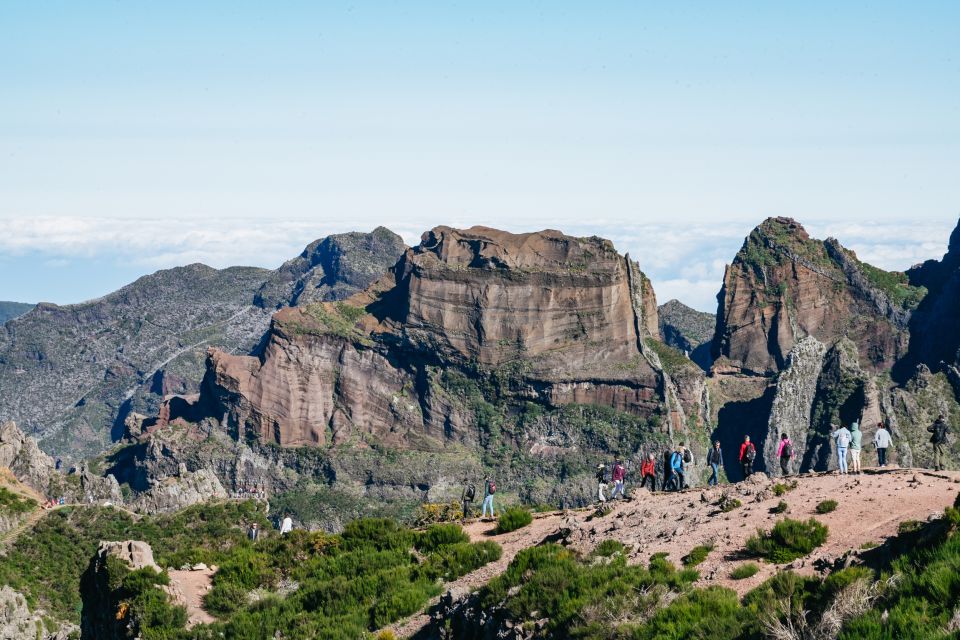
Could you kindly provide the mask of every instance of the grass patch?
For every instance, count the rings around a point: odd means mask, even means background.
[[[532,522],[532,514],[527,510],[521,507],[509,507],[499,515],[496,531],[497,534],[509,533],[528,525]]]
[[[798,484],[795,480],[788,483],[778,482],[773,485],[772,490],[775,496],[781,497],[798,486]]]
[[[698,565],[703,562],[714,548],[712,544],[696,546],[685,556],[681,559],[685,567],[693,567]]]
[[[732,498],[728,496],[723,496],[717,505],[722,512],[728,513],[742,506],[742,502],[736,498]]]
[[[593,556],[598,557],[603,557],[607,558],[612,557],[618,554],[623,555],[626,548],[624,544],[616,540],[608,539],[599,543],[592,553]]]
[[[816,513],[821,514],[826,514],[835,511],[838,505],[837,501],[833,500],[825,500],[816,505],[815,509]]]
[[[756,563],[748,562],[750,563],[745,563],[738,566],[730,573],[730,578],[734,580],[740,580],[749,578],[755,575],[759,572],[759,567]]]
[[[753,555],[764,558],[779,565],[807,555],[825,542],[828,536],[828,528],[813,518],[806,521],[800,521],[786,518],[776,523],[770,531],[758,530],[757,535],[747,540],[747,551]]]
[[[11,491],[5,487],[0,487],[0,514],[11,515],[21,515],[32,511],[37,507],[37,503],[34,499],[20,495]]]
[[[770,509],[770,512],[774,514],[781,514],[785,513],[789,510],[789,506],[786,502],[781,500],[776,506]]]

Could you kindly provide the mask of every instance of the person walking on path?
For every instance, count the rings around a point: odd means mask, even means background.
[[[641,489],[649,483],[649,490],[651,493],[656,491],[656,454],[650,453],[647,459],[642,462],[641,467],[641,482],[639,486]]]
[[[945,414],[941,413],[937,419],[927,430],[932,434],[930,439],[933,449],[933,458],[934,470],[941,471],[945,469],[944,456],[949,428],[946,422]]]
[[[750,436],[746,434],[744,441],[741,445],[739,453],[739,462],[741,463],[744,479],[748,478],[753,472],[753,465],[756,455],[756,450],[755,446],[750,440]]]
[[[248,531],[248,539],[252,542],[257,542],[259,535],[259,531],[257,523],[252,523]]]
[[[830,434],[835,440],[837,447],[838,465],[840,474],[848,474],[847,456],[847,452],[852,438],[850,430],[841,425]]]
[[[604,503],[606,502],[606,498],[604,492],[607,486],[607,471],[604,464],[600,463],[597,467],[595,476],[598,484],[598,498],[599,502]]]
[[[462,504],[463,520],[469,519],[472,504],[475,499],[476,490],[474,485],[465,478],[464,481],[464,487],[461,498]]]
[[[494,518],[494,496],[497,490],[496,483],[488,477],[485,480],[485,486],[484,497],[482,505],[482,513],[481,518],[485,517],[489,508],[490,519]]]
[[[670,461],[671,477],[671,485],[674,486],[674,490],[678,492],[684,487],[685,481],[683,462],[683,457],[682,446],[678,446],[676,450],[671,455]]]
[[[280,529],[281,536],[289,534],[293,528],[293,522],[291,517],[288,514],[283,518]]]
[[[886,457],[887,449],[890,445],[892,440],[890,432],[885,428],[882,422],[878,422],[874,439],[874,443],[877,449],[878,463],[880,467],[886,467]]]
[[[790,465],[791,461],[794,456],[794,449],[793,444],[787,433],[782,433],[780,442],[778,446],[777,455],[782,473],[783,478],[790,475]]]
[[[862,432],[859,428],[858,422],[854,421],[851,425],[850,430],[851,434],[850,451],[853,473],[860,474],[861,469]]]
[[[707,481],[709,486],[717,486],[719,482],[719,469],[723,464],[723,460],[722,453],[719,441],[715,441],[713,448],[707,453],[707,461],[710,465],[712,470],[711,478]]]
[[[610,497],[611,501],[619,495],[621,499],[625,499],[624,485],[625,481],[626,470],[621,460],[618,459],[615,464],[612,471],[611,478],[614,484],[614,487]]]

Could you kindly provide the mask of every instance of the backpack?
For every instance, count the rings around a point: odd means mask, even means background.
[[[474,500],[475,496],[475,488],[472,484],[467,487],[466,492],[466,500],[470,501]]]
[[[783,448],[781,454],[781,458],[792,458],[794,454],[792,442],[787,442]]]
[[[750,443],[745,452],[745,459],[752,462],[755,459],[756,449],[753,443]]]
[[[692,463],[693,459],[692,455],[689,449],[685,449],[683,455],[683,459],[685,463]]]
[[[851,436],[847,433],[840,432],[837,437],[837,443],[838,447],[846,447],[850,444]]]
[[[492,481],[491,480],[488,484],[488,492],[490,495],[495,494],[497,490],[496,483]]]

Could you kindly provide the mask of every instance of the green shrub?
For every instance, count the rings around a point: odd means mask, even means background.
[[[785,518],[775,524],[772,530],[768,532],[761,530],[747,541],[747,550],[753,555],[761,557],[778,564],[782,564],[807,555],[826,541],[828,534],[828,528],[812,518],[806,521],[801,521]]]
[[[5,487],[0,487],[0,514],[20,515],[32,511],[37,507],[37,503],[34,499],[20,495],[11,491]]]
[[[469,537],[458,524],[437,524],[430,527],[425,531],[418,535],[415,544],[416,548],[420,551],[426,553],[432,552],[443,546],[461,543],[469,543]]]
[[[718,504],[719,507],[722,512],[727,513],[732,511],[742,506],[741,500],[727,496],[723,496]]]
[[[759,570],[757,563],[745,563],[736,567],[730,574],[731,579],[736,580],[740,580],[749,578],[755,575]]]
[[[776,506],[770,509],[770,512],[776,514],[781,514],[786,513],[789,509],[787,502],[780,500]]]
[[[838,505],[837,501],[830,499],[832,500],[825,500],[819,503],[815,508],[816,513],[821,514],[826,514],[836,510]]]
[[[528,525],[532,522],[532,516],[530,512],[523,508],[519,507],[510,507],[500,514],[496,531],[497,534],[502,534],[514,531]]]
[[[689,554],[683,557],[682,560],[684,566],[690,567],[697,566],[705,560],[714,547],[711,543],[707,545],[700,545],[692,549]]]
[[[899,523],[898,526],[898,534],[901,535],[918,532],[922,527],[922,523],[918,521],[914,520],[907,520]]]

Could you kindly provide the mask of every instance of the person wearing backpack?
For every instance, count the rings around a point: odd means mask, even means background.
[[[681,491],[685,486],[684,457],[683,451],[684,447],[681,445],[671,454],[670,466],[672,474],[671,479],[672,484],[677,492]]]
[[[597,467],[595,476],[598,483],[598,498],[599,502],[604,503],[606,502],[606,498],[604,492],[607,486],[607,476],[605,464],[601,463]]]
[[[494,496],[497,490],[496,482],[487,477],[485,480],[485,493],[482,505],[482,513],[481,518],[485,517],[489,507],[490,518],[493,519],[495,517],[494,508]]]
[[[949,428],[946,422],[945,414],[941,413],[937,419],[927,430],[932,434],[930,439],[933,449],[933,454],[934,470],[941,471],[945,469],[944,456]]]
[[[780,442],[778,447],[777,456],[779,460],[783,477],[790,475],[790,464],[791,460],[794,456],[793,444],[787,433],[782,433]]]
[[[879,467],[884,467],[886,464],[886,454],[892,440],[890,432],[885,428],[882,422],[877,422],[877,430],[874,439],[874,443],[877,449],[878,463]]]
[[[656,491],[656,457],[654,453],[650,453],[647,459],[642,462],[641,469],[641,483],[639,486],[641,489],[649,483],[649,490],[651,493]]]
[[[847,456],[847,452],[852,438],[851,433],[846,427],[841,426],[830,434],[835,440],[837,447],[837,452],[839,467],[839,474],[848,474]]]
[[[615,464],[612,471],[611,478],[614,484],[614,487],[610,497],[612,501],[619,493],[621,499],[625,499],[624,485],[625,481],[626,470],[621,460],[618,459]]]
[[[715,441],[713,448],[707,453],[707,461],[710,465],[713,473],[708,481],[708,486],[717,486],[719,481],[719,469],[723,464],[722,452],[720,446],[720,441]]]
[[[472,483],[469,483],[465,477],[464,481],[465,485],[462,494],[462,501],[463,521],[469,518],[473,501],[474,501],[476,492],[475,487]]]
[[[668,487],[671,483],[673,475],[671,465],[671,459],[673,454],[673,450],[669,448],[666,448],[663,454],[663,471],[662,490],[667,492]]]
[[[849,448],[851,457],[852,467],[853,473],[861,474],[861,457],[860,459],[862,444],[862,432],[859,428],[859,422],[855,421],[850,425],[851,436],[851,440]]]
[[[750,440],[750,436],[746,434],[744,441],[741,445],[739,455],[739,461],[742,467],[744,479],[748,478],[753,472],[753,465],[756,455],[756,450],[755,446]]]

